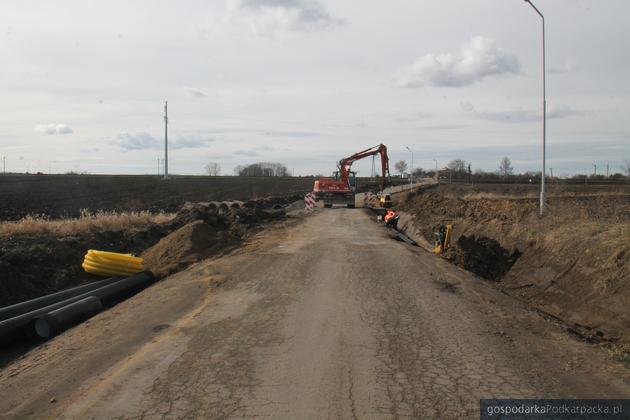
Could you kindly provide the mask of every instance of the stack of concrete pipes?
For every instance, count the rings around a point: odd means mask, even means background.
[[[142,290],[152,284],[155,280],[152,273],[145,271],[127,278],[115,277],[98,281],[2,308],[0,308],[0,343],[6,343],[20,334],[42,339],[48,339],[70,327],[88,319],[102,310],[103,306],[109,306]]]
[[[215,201],[199,203],[198,204],[206,206],[211,210],[215,210],[219,215],[226,215],[233,209],[238,209],[243,208],[244,202],[235,200],[236,201],[222,201],[224,202]]]

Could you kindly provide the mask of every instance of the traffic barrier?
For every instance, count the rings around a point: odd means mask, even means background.
[[[307,193],[305,196],[304,200],[305,202],[305,210],[307,213],[311,213],[314,209],[314,206],[315,202],[313,198],[312,193]]]

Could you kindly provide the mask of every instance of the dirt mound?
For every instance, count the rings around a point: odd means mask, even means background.
[[[408,214],[413,226],[430,244],[439,225],[453,224],[451,248],[444,256],[456,264],[490,280],[500,281],[499,285],[503,290],[529,302],[539,309],[583,330],[599,331],[606,340],[618,338],[630,343],[630,315],[627,310],[630,303],[630,188],[604,189],[600,187],[550,186],[545,216],[540,218],[535,187],[503,185],[441,185],[408,196],[399,203],[398,209]]]
[[[0,306],[8,305],[74,286],[90,282],[101,278],[84,272],[81,266],[85,253],[89,249],[97,249],[115,252],[138,253],[156,242],[166,234],[161,226],[151,226],[141,230],[96,232],[67,237],[57,237],[52,235],[18,236],[0,239]]]
[[[490,238],[461,235],[457,240],[456,246],[449,249],[445,254],[445,258],[462,267],[486,279],[494,281],[498,281],[509,271],[521,254],[518,248],[511,252],[501,246],[499,242]]]
[[[224,215],[220,215],[217,208],[213,207],[208,203],[186,203],[179,210],[174,218],[168,225],[172,231],[195,221],[201,220],[218,230],[223,230],[228,228],[230,224],[229,218]]]
[[[258,229],[268,221],[284,217],[286,212],[282,208],[295,197],[288,198],[269,198],[236,205],[220,213],[218,207],[212,203],[187,203],[177,210],[176,216],[166,223],[143,226],[127,230],[92,231],[70,236],[60,237],[53,234],[43,234],[0,237],[0,306],[8,305],[92,281],[98,278],[84,272],[80,266],[87,249],[139,254],[146,250],[149,257],[148,264],[160,275],[167,275],[226,246],[233,246],[249,233]],[[148,249],[164,238],[166,241],[149,253]],[[181,263],[173,262],[181,256]],[[172,233],[167,242],[164,237]],[[180,229],[179,236],[173,234]]]
[[[144,251],[141,255],[144,260],[144,268],[151,271],[158,277],[163,277],[180,270],[193,263],[201,260],[210,255],[226,242],[225,238],[218,235],[217,231],[203,220],[198,220],[185,225],[163,238],[155,245]]]

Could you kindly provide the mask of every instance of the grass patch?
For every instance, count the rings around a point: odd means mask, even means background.
[[[630,349],[620,346],[616,345],[612,345],[608,350],[611,357],[615,360],[624,363],[630,364]]]
[[[112,212],[100,211],[93,213],[83,209],[79,218],[53,220],[41,215],[29,215],[18,221],[0,222],[0,237],[23,235],[32,235],[49,234],[63,236],[98,231],[116,231],[127,230],[131,228],[153,224],[158,224],[170,221],[175,216],[171,214],[161,213],[154,214],[147,211],[135,212]]]

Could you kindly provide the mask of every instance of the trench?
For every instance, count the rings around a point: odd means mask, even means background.
[[[498,282],[507,274],[522,254],[522,252],[517,248],[511,251],[503,247],[497,240],[490,238],[481,236],[481,237],[461,235],[457,240],[455,244],[448,249],[444,256],[448,260],[454,264],[463,268],[487,280]]]

